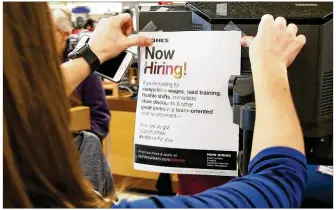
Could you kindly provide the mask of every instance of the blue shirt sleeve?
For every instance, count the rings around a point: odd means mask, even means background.
[[[305,198],[327,203],[332,204],[333,202],[333,176],[328,175],[320,173],[318,170],[319,165],[308,165],[307,168],[307,183],[305,187]]]
[[[185,196],[163,197],[156,196],[146,199],[129,202],[125,200],[123,200],[112,208],[254,208],[298,208],[302,202],[305,183],[307,179],[307,165],[305,156],[296,150],[285,147],[273,147],[262,151],[249,163],[249,175],[235,179],[219,187],[210,189],[202,193],[191,196]]]
[[[110,115],[110,111],[107,103],[104,88],[103,90],[102,82],[99,76],[92,74],[83,81],[77,89],[81,97],[84,106],[90,107],[91,130],[95,131],[99,136],[102,140],[108,133],[109,129]]]

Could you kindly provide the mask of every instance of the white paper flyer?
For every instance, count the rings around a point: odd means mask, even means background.
[[[154,42],[152,46],[140,48],[140,84],[137,105],[134,144],[134,168],[138,170],[167,173],[215,175],[222,176],[237,176],[238,126],[233,123],[231,109],[228,97],[228,83],[230,75],[240,75],[240,60],[241,52],[240,41],[241,33],[236,31],[225,31],[198,32],[144,32],[140,34],[152,38]]]

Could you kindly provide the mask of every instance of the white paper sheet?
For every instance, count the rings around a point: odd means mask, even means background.
[[[169,10],[169,8],[165,7],[161,7],[157,10],[155,11],[158,12],[163,12]]]
[[[240,64],[241,48],[240,43],[241,33],[236,31],[225,32],[221,31],[198,32],[144,32],[139,34],[153,38],[154,42],[152,46],[147,48],[143,47],[140,50],[141,61],[140,68],[140,83],[137,106],[134,142],[135,146],[134,153],[134,169],[141,170],[168,173],[215,175],[224,176],[237,176],[238,126],[233,124],[232,113],[228,97],[228,83],[230,75],[240,75]]]

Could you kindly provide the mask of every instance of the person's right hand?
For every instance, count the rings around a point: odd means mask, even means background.
[[[259,25],[257,34],[255,38],[250,36],[246,36],[241,39],[241,44],[246,47],[249,47],[249,52],[251,64],[253,71],[260,69],[266,69],[271,67],[275,65],[279,65],[286,68],[290,65],[299,53],[304,45],[306,41],[305,35],[296,36],[298,29],[295,24],[289,24],[287,27],[286,21],[283,17],[279,17],[274,20],[273,16],[267,14],[262,17]]]
[[[102,63],[119,55],[123,51],[130,47],[135,46],[148,46],[152,44],[152,40],[149,38],[137,35],[130,36],[133,30],[133,24],[131,16],[128,14],[122,14],[117,16],[109,18],[102,18],[98,23],[94,31],[90,40],[90,46],[92,51],[96,54],[100,61]]]

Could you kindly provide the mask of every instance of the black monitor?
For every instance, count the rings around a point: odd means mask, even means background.
[[[316,164],[332,164],[333,132],[333,2],[189,2],[185,5],[192,13],[192,22],[193,30],[212,31],[224,30],[228,23],[233,24],[247,35],[255,36],[260,19],[265,14],[270,14],[276,17],[281,16],[286,18],[288,23],[293,23],[297,24],[299,29],[298,34],[304,34],[307,39],[306,45],[298,56],[288,70],[288,74],[291,91],[296,109],[301,123],[305,139],[306,153],[309,163]],[[242,48],[241,55],[241,75],[251,75],[251,71],[248,51]]]

